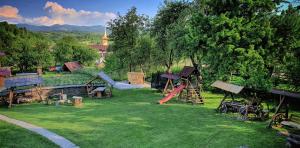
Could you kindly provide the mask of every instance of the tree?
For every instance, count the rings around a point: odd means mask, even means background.
[[[181,50],[179,49],[174,48],[174,46],[168,46],[168,40],[170,40],[170,35],[167,34],[172,34],[170,30],[172,29],[170,29],[175,22],[179,19],[182,12],[188,8],[189,8],[189,3],[184,1],[165,1],[164,4],[159,10],[157,14],[154,19],[152,30],[152,35],[154,36],[156,43],[156,47],[155,52],[153,52],[155,59],[154,59],[158,64],[166,66],[167,70],[167,72],[171,72],[171,68],[175,59],[174,60],[176,54],[176,50]]]
[[[73,61],[73,47],[76,43],[76,42],[75,38],[71,37],[65,37],[63,38],[57,42],[54,48],[53,55],[54,53],[55,61],[55,65],[60,64],[64,64],[62,63]]]
[[[118,17],[107,24],[109,25],[109,29],[111,30],[110,39],[113,43],[111,46],[113,53],[120,63],[120,67],[124,69],[128,68],[129,71],[132,71],[135,67],[140,66],[140,65],[143,61],[136,62],[140,55],[134,54],[140,51],[137,47],[137,43],[139,39],[139,36],[144,33],[147,26],[148,21],[147,17],[140,15],[137,14],[137,11],[135,7],[132,7],[124,16],[118,15]]]
[[[82,45],[78,43],[77,39],[69,36],[63,38],[57,42],[54,48],[53,54],[55,59],[55,63],[58,64],[62,64],[66,62],[74,61],[78,61],[84,64],[90,64],[96,61],[96,60],[99,56],[99,53],[94,49],[89,48],[86,46]]]
[[[272,13],[276,8],[280,1],[274,1],[270,0],[264,1],[255,0],[243,1],[226,1],[210,0],[208,1],[197,1],[194,7],[197,10],[192,14],[191,21],[191,36],[193,37],[196,49],[205,53],[201,56],[204,56],[203,63],[209,66],[205,70],[206,75],[210,75],[206,79],[216,80],[217,79],[222,79],[229,82],[233,77],[237,76],[242,78],[241,84],[249,87],[265,89],[266,88],[270,88],[271,84],[270,77],[271,77],[269,67],[272,66],[271,62],[277,57],[272,56],[274,52],[273,45],[274,30],[272,27],[269,18],[275,13]],[[198,52],[195,49],[194,52]]]
[[[25,71],[31,71],[35,70],[39,66],[48,66],[52,61],[50,54],[50,47],[47,39],[44,38],[38,34],[30,32],[23,28],[18,28],[14,25],[10,25],[3,21],[0,25],[0,39],[1,37],[0,43],[1,51],[6,54],[1,61],[2,66],[11,66],[14,68],[18,68],[18,70],[22,72]]]
[[[46,40],[36,40],[35,43],[34,48],[38,51],[35,54],[34,59],[36,60],[35,65],[42,67],[46,67],[52,65],[54,60],[54,59],[50,51],[50,43]]]
[[[98,59],[99,59],[99,55],[100,56],[97,50],[92,48],[89,48],[85,46],[81,45],[77,45],[73,50],[73,61],[78,61],[84,64],[89,65],[94,64],[97,58]]]
[[[300,77],[299,73],[300,69],[300,16],[298,7],[294,7],[290,4],[287,10],[282,11],[281,15],[275,15],[271,18],[272,26],[275,30],[274,38],[275,38],[274,46],[277,50],[276,59],[273,63],[277,63],[277,67],[274,66],[273,69],[276,73],[285,73],[288,81],[287,83],[295,86],[294,91],[300,91]]]
[[[139,66],[142,71],[145,71],[146,66],[150,67],[151,59],[151,50],[155,49],[154,48],[154,42],[150,35],[148,34],[143,34],[145,35],[140,35],[134,48],[135,52],[133,53],[133,57],[137,58],[134,61],[134,65]]]

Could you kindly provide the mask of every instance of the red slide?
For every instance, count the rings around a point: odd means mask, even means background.
[[[171,92],[164,98],[159,101],[159,104],[162,104],[168,101],[173,98],[176,94],[180,93],[186,86],[185,84],[182,84],[176,88]]]

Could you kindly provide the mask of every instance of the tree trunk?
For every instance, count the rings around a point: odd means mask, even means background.
[[[190,57],[192,64],[195,69],[196,73],[195,72],[196,77],[198,84],[197,82],[197,87],[199,87],[199,85],[202,81],[201,73],[201,69],[199,70],[198,64],[196,62],[194,58],[195,57],[191,55]],[[201,65],[200,66],[201,68]]]
[[[167,73],[172,73],[171,69],[168,65],[167,69]]]
[[[143,64],[140,64],[140,68],[142,73],[144,73],[143,66]]]
[[[173,50],[171,50],[169,54],[169,58],[166,64],[167,69],[167,73],[171,73],[171,71],[172,73],[171,68],[173,64]]]
[[[267,67],[268,71],[268,76],[270,79],[274,71],[274,66],[269,66]]]

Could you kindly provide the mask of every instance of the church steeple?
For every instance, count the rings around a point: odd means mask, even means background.
[[[106,31],[106,26],[105,28],[105,32],[103,37],[102,38],[102,45],[107,46],[108,46],[108,39]]]

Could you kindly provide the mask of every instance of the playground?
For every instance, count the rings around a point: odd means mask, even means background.
[[[280,103],[275,114],[266,112],[262,106],[266,102],[253,105],[253,101],[248,104],[244,102],[249,94],[248,90],[241,86],[231,84],[220,81],[216,81],[212,86],[225,92],[224,97],[220,90],[216,93],[201,90],[201,78],[197,77],[198,70],[191,66],[185,66],[176,74],[161,74],[160,78],[166,78],[161,91],[152,88],[144,82],[144,76],[139,73],[128,73],[129,82],[135,80],[138,84],[130,84],[126,81],[114,81],[109,74],[88,68],[70,73],[51,73],[41,76],[30,74],[19,74],[14,77],[6,78],[2,93],[4,101],[9,102],[8,106],[1,106],[0,113],[8,118],[15,119],[52,132],[81,147],[105,146],[112,147],[124,146],[129,147],[138,147],[142,145],[146,147],[204,147],[208,145],[212,147],[258,147],[262,145],[266,147],[283,147],[286,139],[277,133],[287,133],[286,129],[280,128],[275,129],[266,128],[270,125],[281,128],[281,121],[289,123],[289,114],[298,115],[299,113],[292,110],[285,113],[279,108],[287,109],[284,103],[288,102],[281,99],[285,96],[298,98],[298,94],[292,94],[275,91],[270,93],[280,94]],[[11,125],[1,121],[1,127],[20,132],[25,135],[35,135],[28,140],[19,139],[23,146],[31,144],[53,146],[51,142],[39,135],[31,131],[27,131],[17,126]],[[8,130],[3,132],[6,138],[2,139],[4,146],[14,146],[14,133],[7,133]],[[26,92],[31,92],[33,101],[29,103],[18,103],[17,98],[26,94]],[[50,85],[56,85],[53,87],[47,86],[52,79],[56,80]],[[260,121],[252,120],[251,115],[258,117]],[[77,82],[71,80],[79,78]],[[232,102],[225,100],[231,98]],[[153,82],[152,87],[158,82]],[[277,107],[271,105],[271,109]],[[242,91],[245,96],[241,95]]]
[[[80,108],[62,105],[58,107],[51,105],[49,106],[36,103],[17,105],[11,109],[1,108],[1,114],[43,127],[60,135],[68,139],[81,147],[174,147],[238,147],[242,146],[253,147],[258,147],[262,146],[271,148],[283,147],[285,143],[285,139],[277,135],[275,130],[266,129],[267,122],[245,121],[236,120],[236,115],[232,114],[220,114],[215,112],[215,108],[218,106],[222,94],[202,93],[206,99],[205,105],[193,105],[179,102],[174,99],[163,105],[158,105],[157,102],[161,98],[161,94],[149,89],[135,89],[133,90],[114,90],[112,99],[98,99],[84,98],[84,105]],[[50,147],[51,145],[40,138],[36,138],[35,143],[43,143]],[[14,143],[14,138],[6,138],[5,144]],[[17,139],[24,144],[31,142],[24,139]],[[13,137],[15,133],[8,133],[3,137]],[[2,128],[4,124],[0,124]],[[20,131],[22,133],[27,131]]]

